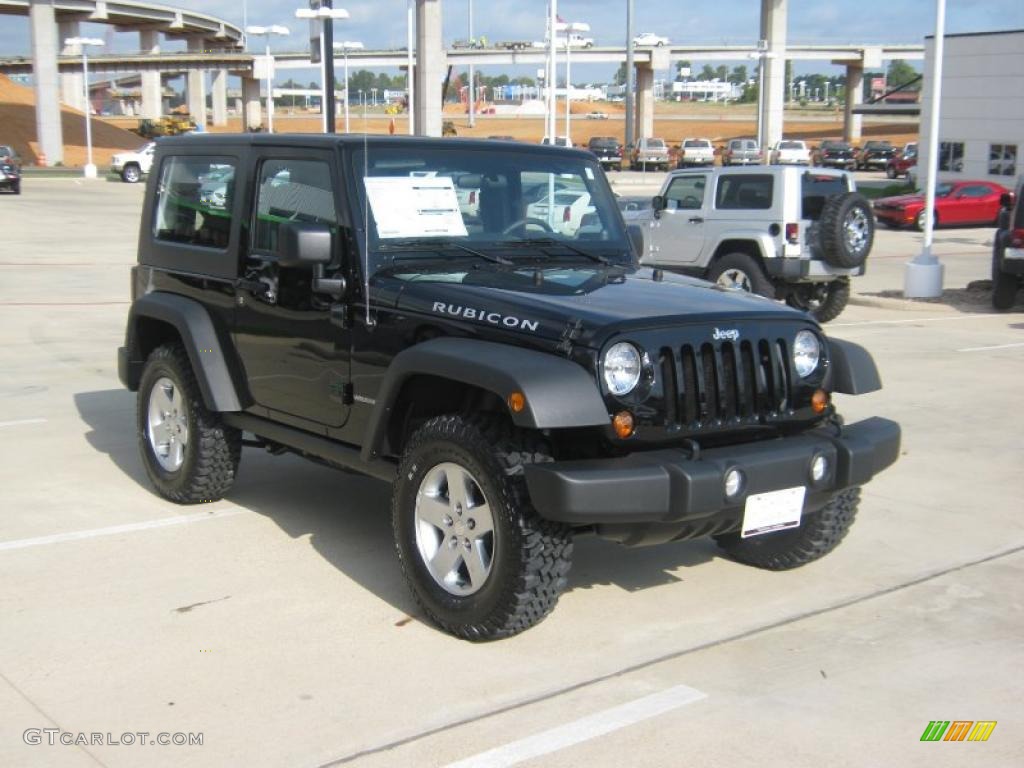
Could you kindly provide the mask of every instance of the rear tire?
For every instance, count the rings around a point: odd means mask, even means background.
[[[855,518],[860,498],[860,488],[854,487],[835,494],[821,510],[804,516],[798,528],[742,539],[739,533],[730,533],[715,537],[717,543],[728,555],[739,562],[768,570],[789,570],[817,560],[835,549],[846,535]]]
[[[140,380],[137,403],[137,437],[147,474],[160,496],[181,504],[191,504],[216,501],[230,491],[236,477],[241,454],[241,431],[223,424],[219,414],[206,408],[187,354],[180,344],[166,344],[155,349],[148,358]]]
[[[406,447],[393,493],[392,524],[401,569],[414,598],[433,623],[457,637],[478,641],[507,637],[523,631],[543,620],[554,608],[567,583],[573,546],[570,528],[541,518],[530,504],[522,466],[550,460],[545,444],[534,434],[516,430],[506,420],[495,417],[449,415],[432,418],[413,434]],[[470,480],[461,484],[469,491],[454,495],[448,485],[452,477]],[[491,531],[480,533],[482,524],[474,521],[486,512]]]
[[[888,179],[893,180],[897,179],[897,172],[894,166],[886,166],[886,175]]]
[[[706,272],[706,279],[728,289],[742,290],[771,298],[775,298],[775,288],[758,261],[747,253],[739,252],[734,252],[722,256],[715,260]]]
[[[1020,279],[1017,275],[1005,273],[999,269],[999,258],[1002,248],[996,248],[993,253],[992,262],[992,290],[991,301],[993,308],[999,311],[1006,311],[1011,309],[1015,303],[1017,290],[1020,286]]]
[[[786,303],[795,308],[806,311],[820,323],[825,323],[835,319],[842,313],[849,301],[851,290],[849,278],[840,278],[824,285],[806,284],[796,286],[787,294]]]

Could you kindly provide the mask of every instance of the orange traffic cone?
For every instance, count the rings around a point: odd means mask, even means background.
[[[389,133],[390,135],[394,135],[396,130],[396,126],[394,118],[391,118],[391,119],[389,123]]]
[[[37,157],[37,162],[38,166],[43,167],[47,166],[47,161],[46,156],[44,152],[40,151]]]

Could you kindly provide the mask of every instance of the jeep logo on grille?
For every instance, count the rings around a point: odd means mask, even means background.
[[[716,327],[713,332],[712,338],[717,341],[727,340],[736,341],[740,338],[740,332],[736,329],[720,329]]]

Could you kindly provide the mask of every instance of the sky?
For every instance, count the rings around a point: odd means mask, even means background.
[[[789,0],[788,40],[792,43],[919,43],[934,31],[935,0]],[[679,44],[751,44],[759,37],[759,0],[719,0],[697,3],[674,0],[635,0],[635,31],[653,31]],[[468,4],[474,2],[475,35],[494,41],[514,39],[543,40],[546,0],[442,0],[445,43],[467,36]],[[294,9],[303,4],[298,0],[179,0],[168,5],[199,11],[242,25],[243,11],[247,10],[249,24],[283,24],[291,29],[291,37],[273,42],[274,50],[302,50],[308,48],[308,23],[294,18]],[[334,0],[352,14],[350,20],[336,23],[336,40],[359,40],[369,48],[403,48],[406,37],[405,25],[407,0]],[[947,33],[1024,29],[1024,0],[950,0],[947,4]],[[588,22],[598,46],[625,43],[625,0],[561,0],[558,4],[559,15],[569,22]],[[0,15],[0,56],[30,54],[27,18]],[[116,33],[107,25],[83,25],[82,35],[109,37],[108,50],[126,52],[138,50],[138,36],[134,33]],[[612,64],[573,67],[573,82],[610,80],[615,68]],[[796,74],[839,72],[826,62],[797,63]],[[489,74],[529,75],[534,68],[495,67]],[[167,43],[164,50],[184,47],[179,43]]]

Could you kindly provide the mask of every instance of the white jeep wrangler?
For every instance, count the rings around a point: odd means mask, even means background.
[[[745,290],[786,301],[789,305],[809,311],[820,323],[836,318],[849,300],[850,278],[864,273],[874,234],[874,219],[869,203],[857,193],[851,175],[837,170],[755,166],[680,170],[670,173],[643,220],[645,242],[641,264],[702,277],[726,287]]]

